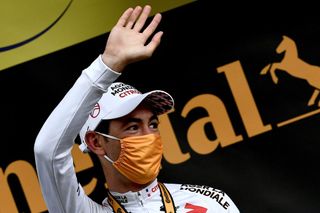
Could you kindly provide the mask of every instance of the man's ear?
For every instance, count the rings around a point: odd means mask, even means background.
[[[92,152],[98,155],[105,155],[105,152],[103,148],[100,143],[101,138],[96,132],[92,131],[87,131],[85,135],[85,140],[88,147]]]

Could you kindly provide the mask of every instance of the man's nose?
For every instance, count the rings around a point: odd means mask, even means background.
[[[142,129],[142,133],[143,135],[150,134],[152,131],[149,129],[151,128],[145,127]]]

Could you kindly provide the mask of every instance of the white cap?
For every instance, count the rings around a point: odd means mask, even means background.
[[[157,115],[160,115],[165,113],[172,109],[174,105],[174,101],[170,94],[164,91],[160,90],[154,90],[143,94],[134,87],[124,83],[120,82],[115,82],[108,87],[107,91],[95,105],[91,113],[89,114],[88,119],[80,131],[79,136],[80,134],[81,144],[79,148],[84,152],[88,152],[87,146],[85,142],[85,136],[86,132],[90,130],[94,130],[102,120],[108,120],[118,118],[126,115],[133,111],[142,101],[146,102],[150,105]]]

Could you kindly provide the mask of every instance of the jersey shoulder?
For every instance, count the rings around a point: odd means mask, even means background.
[[[238,213],[239,211],[234,203],[227,193],[220,189],[205,185],[183,184],[179,184],[165,183],[166,186],[172,195],[175,202],[182,202],[197,203],[201,203],[206,206],[210,209],[219,209],[223,212],[227,212]]]

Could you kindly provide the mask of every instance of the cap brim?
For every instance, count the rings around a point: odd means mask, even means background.
[[[172,109],[174,105],[174,101],[170,94],[164,91],[160,90],[155,90],[134,97],[126,101],[122,102],[112,108],[114,109],[110,111],[101,119],[106,120],[108,120],[117,118],[122,117],[132,112],[138,105],[144,101],[145,102],[154,110],[157,115],[159,115],[167,112]]]

